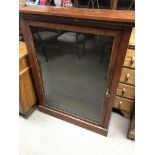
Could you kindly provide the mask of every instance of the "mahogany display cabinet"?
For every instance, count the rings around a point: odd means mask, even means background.
[[[27,48],[35,84],[39,101],[39,110],[43,112],[82,127],[95,132],[106,136],[108,132],[108,128],[112,109],[118,83],[127,49],[131,31],[134,26],[135,21],[134,18],[134,11],[124,11],[96,9],[72,8],[60,8],[49,6],[35,6],[31,7],[20,7],[20,22]]]

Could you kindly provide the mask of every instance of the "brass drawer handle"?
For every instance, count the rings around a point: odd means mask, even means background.
[[[134,55],[131,59],[130,64],[131,66],[135,61],[135,57]]]
[[[124,87],[122,91],[122,96],[125,94],[126,90]]]
[[[121,109],[122,103],[122,101],[119,101],[119,103],[118,108]]]
[[[130,76],[129,72],[126,76],[126,81],[128,81]]]

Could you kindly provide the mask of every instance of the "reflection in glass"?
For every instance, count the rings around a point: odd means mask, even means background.
[[[111,49],[113,41],[112,37],[90,34],[49,29],[32,27],[33,39],[34,39],[35,47],[40,66],[43,83],[45,92],[46,104],[52,108],[58,109],[69,113],[92,121],[99,122],[100,118],[101,109],[104,99],[105,90],[106,82],[106,77],[111,53]]]

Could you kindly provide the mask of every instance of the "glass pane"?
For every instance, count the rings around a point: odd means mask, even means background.
[[[35,48],[39,62],[43,83],[45,92],[46,104],[52,108],[58,109],[66,112],[92,121],[99,122],[100,118],[101,109],[104,99],[105,90],[106,82],[106,77],[111,53],[111,49],[114,38],[105,36],[75,32],[34,27],[31,28],[33,35],[34,42],[35,44]]]

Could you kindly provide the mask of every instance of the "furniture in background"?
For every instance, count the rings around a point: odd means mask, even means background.
[[[132,1],[128,9],[129,10],[133,9],[131,8],[134,7],[135,3],[135,0],[132,0]]]
[[[110,0],[110,9],[116,10],[117,9],[123,9],[132,10],[130,9],[134,10],[134,4],[135,0]]]
[[[135,96],[135,28],[133,28],[130,39],[126,55],[123,66],[122,71],[119,82],[118,86],[114,103],[113,107],[118,110],[123,114],[125,118],[131,118],[132,111],[133,111]]]
[[[95,8],[106,9],[121,10],[134,10],[135,7],[134,0],[71,0],[72,3],[74,7],[87,8]],[[47,0],[46,6],[47,5],[55,5],[54,2],[54,0]]]
[[[30,65],[27,53],[27,50],[24,42],[19,42],[19,112],[22,116],[27,117],[28,117],[35,108],[37,104],[36,105],[37,101],[36,94],[32,78],[31,73]]]
[[[132,118],[131,119],[129,128],[127,136],[129,139],[135,140],[135,109],[134,109],[132,114]]]
[[[111,0],[110,3],[110,9],[112,9],[116,10],[117,8],[118,0]]]
[[[69,46],[70,47],[75,46],[77,55],[80,60],[82,55],[85,51],[85,46],[84,42],[85,38],[85,35],[79,33],[73,32],[66,32],[62,33],[57,39],[58,41],[58,44],[65,44]],[[79,49],[81,45],[83,50],[81,54]]]
[[[35,44],[38,44],[40,46],[41,50],[41,51],[44,55],[47,62],[48,61],[46,49],[46,46],[45,46],[48,42],[52,40],[52,41],[57,39],[58,35],[58,33],[57,32],[53,32],[45,30],[41,30],[43,31],[38,32],[34,34],[33,34],[35,42]]]
[[[73,0],[73,3],[74,7],[87,8],[108,8],[108,2],[109,0],[104,1],[102,0]]]
[[[74,7],[80,7],[85,8],[90,7],[95,8],[106,9],[121,10],[134,10],[135,6],[134,5],[134,0],[73,0]]]
[[[66,10],[66,8],[57,8],[50,6],[26,7],[20,8],[20,21],[29,56],[30,62],[32,64],[32,71],[39,101],[39,110],[46,113],[61,119],[95,132],[106,136],[108,132],[108,128],[113,104],[118,83],[130,37],[131,32],[135,22],[134,17],[134,11],[116,11],[107,10],[105,13],[103,10],[95,9],[84,9],[86,13],[83,13],[82,9],[73,7]],[[73,55],[68,57],[66,66],[69,71],[68,75],[62,76],[62,72],[64,72],[64,61],[65,57],[52,57],[48,63],[42,62],[38,63],[38,54],[35,49],[31,28],[34,27],[41,27],[55,29],[72,32],[87,34],[91,34],[95,36],[99,35],[109,37],[113,39],[112,49],[109,53],[110,60],[104,65],[100,63],[98,58],[94,60],[94,56],[92,53],[90,61],[86,59],[72,59]],[[89,62],[90,65],[83,66],[79,69],[86,67],[90,71],[101,71],[105,76],[98,76],[99,74],[89,74],[85,77],[85,72],[80,70],[75,78],[74,74],[70,77],[70,73],[77,70],[77,66],[81,65],[82,61]],[[76,88],[70,91],[77,90],[79,87],[83,88],[78,81],[80,76],[85,78],[83,84],[87,86],[77,93],[72,93],[70,97],[70,92],[67,88],[61,93],[63,86],[67,83],[67,86],[73,84]],[[90,95],[86,93],[91,89],[93,93],[95,93],[94,86],[98,89],[102,97],[96,100],[96,95]],[[86,100],[93,98],[94,102],[92,109],[87,105],[91,105]],[[57,80],[59,78],[63,78],[59,81],[57,81],[59,88],[57,86],[53,88],[53,80]],[[85,100],[79,101],[80,96],[78,96],[79,92],[86,96]],[[90,77],[94,80],[89,82],[89,86],[87,79]],[[59,60],[57,64],[53,67],[53,63],[57,60]],[[89,113],[88,109],[95,114],[95,116]],[[93,68],[95,63],[98,68]],[[53,99],[54,92],[56,94],[54,100]],[[97,84],[99,79],[102,83]],[[79,113],[83,110],[82,116]],[[60,69],[58,73],[56,67]],[[95,107],[99,107],[96,112]],[[67,63],[68,61],[73,63],[72,64]],[[67,105],[64,106],[64,100]],[[89,117],[83,117],[85,114]],[[42,73],[40,72],[40,68],[42,69]],[[69,83],[72,79],[73,83]],[[71,80],[67,81],[69,77]],[[75,108],[73,111],[71,107]],[[96,54],[97,50],[93,53]],[[68,93],[66,98],[66,92]],[[90,116],[94,118],[92,120]],[[71,68],[73,64],[73,68]]]
[[[88,0],[88,9],[91,3],[92,8],[96,7],[95,6],[95,4],[97,4],[97,8],[100,8],[99,3],[99,1],[97,0]]]

